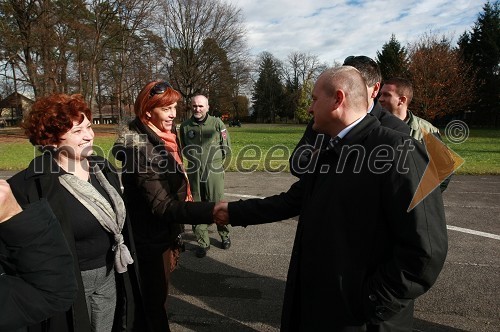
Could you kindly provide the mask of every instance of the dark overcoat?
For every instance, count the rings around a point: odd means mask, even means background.
[[[374,116],[367,116],[348,133],[334,149],[318,152],[314,172],[305,174],[285,193],[264,199],[255,199],[229,203],[230,224],[244,226],[286,219],[300,214],[287,279],[282,315],[281,331],[340,331],[349,327],[356,331],[368,327],[370,331],[411,331],[414,299],[424,293],[432,286],[441,270],[447,253],[447,235],[443,203],[440,190],[433,190],[414,209],[408,210],[427,165],[427,157],[422,145],[417,143],[410,137],[382,126]]]
[[[154,256],[160,255],[170,247],[174,245],[178,236],[183,230],[182,224],[212,224],[212,217],[213,203],[197,202],[187,202],[186,198],[189,181],[182,165],[178,164],[171,153],[167,151],[163,142],[153,131],[136,118],[129,125],[129,129],[123,129],[113,149],[114,157],[122,162],[122,179],[126,204],[132,221],[137,248],[141,259],[146,260]]]
[[[18,331],[19,328],[33,325],[57,313],[66,311],[73,303],[76,296],[77,288],[73,265],[73,259],[56,218],[46,200],[43,199],[23,207],[23,211],[0,224],[0,296],[3,308],[0,312],[0,331]]]

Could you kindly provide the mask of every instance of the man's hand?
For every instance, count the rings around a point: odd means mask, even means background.
[[[0,180],[0,223],[1,223],[11,218],[22,211],[21,207],[17,202],[12,192],[9,184],[4,180]]]
[[[219,226],[223,226],[229,224],[228,203],[224,201],[221,201],[217,203],[216,204],[213,211],[213,218],[215,223]]]

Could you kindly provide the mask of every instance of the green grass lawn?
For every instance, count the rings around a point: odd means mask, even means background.
[[[23,142],[0,142],[0,170],[20,170],[26,168],[30,161],[36,156],[40,155],[40,153],[27,139]],[[105,155],[110,154],[109,152],[115,139],[113,138],[102,138],[96,137],[95,139],[94,146],[99,155]],[[114,161],[114,157],[110,160]],[[2,135],[1,130],[0,135]]]
[[[288,159],[290,154],[303,133],[305,125],[254,124],[243,124],[242,127],[228,127],[232,144],[232,157],[228,166],[229,171],[241,170],[246,171],[288,171]],[[449,140],[443,135],[444,142],[456,153],[466,161],[458,170],[458,174],[500,174],[500,130],[484,129],[471,129],[468,137],[463,143],[455,144]],[[0,170],[19,170],[25,168],[34,156],[39,153],[27,140],[22,142],[8,143],[0,143]],[[110,150],[115,139],[114,137],[99,137],[98,125],[96,131],[95,147],[99,155],[104,155],[114,163],[114,159],[110,155]],[[4,134],[0,129],[0,135]]]
[[[469,136],[463,143],[458,144],[454,144],[444,136],[443,140],[447,146],[465,160],[464,164],[458,169],[457,174],[500,174],[500,129],[471,129]]]

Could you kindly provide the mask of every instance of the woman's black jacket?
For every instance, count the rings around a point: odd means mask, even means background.
[[[33,159],[28,168],[18,173],[8,180],[15,196],[20,204],[35,202],[43,198],[47,199],[60,224],[74,258],[74,268],[78,286],[78,292],[76,300],[67,312],[50,318],[40,324],[29,329],[31,331],[44,331],[57,332],[61,331],[82,332],[87,332],[91,331],[85,298],[83,285],[76,252],[75,240],[71,222],[72,214],[71,206],[64,206],[64,189],[58,179],[60,170],[49,152],[45,152],[44,154]],[[116,274],[117,294],[117,307],[113,331],[130,331],[134,330],[143,331],[145,326],[138,279],[138,261],[130,223],[127,216],[123,232],[125,242],[135,263],[128,266],[128,272]],[[98,165],[109,182],[118,192],[122,193],[118,174],[114,168],[105,158],[93,156],[88,158],[91,166]]]

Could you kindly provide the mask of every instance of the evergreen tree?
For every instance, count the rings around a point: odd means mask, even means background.
[[[291,82],[286,82],[284,90],[283,111],[278,114],[281,117],[287,119],[293,119],[297,108],[300,92],[300,88],[295,84],[291,84]]]
[[[471,63],[476,72],[476,79],[474,83],[477,89],[477,97],[472,109],[476,110],[473,120],[475,123],[488,124],[493,124],[498,127],[499,121],[500,97],[500,1],[491,2],[485,4],[471,32],[465,32],[460,38],[458,44],[465,61]]]
[[[392,33],[390,41],[384,44],[381,52],[377,51],[377,58],[376,60],[380,67],[383,79],[387,79],[391,77],[408,77],[407,67],[408,69],[408,58],[407,51],[399,42],[396,38]]]
[[[275,117],[283,110],[284,89],[280,77],[280,70],[281,66],[279,60],[275,58],[270,52],[263,52],[260,57],[258,72],[259,76],[253,87],[252,99],[255,115],[258,120],[265,121],[275,122]]]

